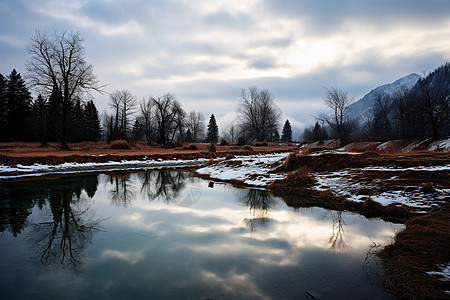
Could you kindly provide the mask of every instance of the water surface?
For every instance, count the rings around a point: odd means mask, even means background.
[[[369,250],[372,243],[388,243],[401,226],[379,220],[369,220],[357,214],[314,208],[295,210],[287,206],[282,200],[262,190],[234,188],[227,184],[216,184],[210,189],[207,181],[193,177],[190,172],[154,171],[143,173],[130,173],[72,176],[55,179],[0,183],[0,294],[2,299],[282,299],[312,299],[311,295],[325,299],[388,299],[377,283],[377,275],[381,272]]]

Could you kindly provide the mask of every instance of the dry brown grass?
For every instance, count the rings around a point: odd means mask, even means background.
[[[345,146],[344,151],[358,152],[375,151],[377,150],[377,146],[381,143],[377,142],[355,142]]]
[[[293,171],[299,167],[298,160],[298,154],[294,153],[292,153],[287,156],[280,169],[282,171],[289,171],[287,172]]]
[[[429,271],[437,270],[437,266],[442,263],[447,264],[450,260],[449,242],[450,240],[450,204],[447,203],[438,211],[422,216],[414,218],[407,222],[405,229],[397,234],[394,243],[386,247],[379,253],[385,270],[383,281],[385,288],[395,297],[399,299],[449,299],[449,296],[443,291],[450,290],[450,281],[440,281],[425,273]]]
[[[132,148],[130,144],[127,141],[123,140],[115,140],[111,142],[110,147],[111,149],[115,149],[130,150]]]
[[[316,153],[324,151],[328,151],[335,150],[335,148],[334,147],[326,146],[306,146],[302,148],[301,149],[301,154],[303,155],[307,155]]]
[[[198,150],[198,148],[195,144],[191,144],[187,146],[185,146],[184,145],[183,150]]]
[[[302,167],[297,169],[294,171],[289,173],[285,179],[281,180],[277,180],[268,186],[275,192],[287,194],[295,194],[299,195],[305,194],[309,192],[309,188],[313,185],[315,181],[312,177],[308,168]]]
[[[252,145],[255,147],[267,147],[268,145],[268,143],[266,142],[257,142]]]
[[[210,158],[204,165],[205,166],[209,166],[215,164],[216,162],[214,158]]]

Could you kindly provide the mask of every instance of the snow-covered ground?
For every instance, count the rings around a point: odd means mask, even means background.
[[[234,180],[242,181],[246,185],[263,188],[277,179],[286,179],[287,173],[273,173],[273,171],[283,163],[285,158],[291,153],[259,154],[247,156],[237,156],[231,159],[219,158],[214,164],[202,167],[208,159],[180,160],[158,160],[128,161],[96,163],[67,163],[56,165],[48,165],[36,164],[29,166],[20,165],[14,166],[0,165],[0,179],[4,179],[20,177],[39,176],[46,174],[62,174],[98,171],[137,170],[167,169],[189,167],[200,167],[196,173],[207,175],[212,179],[229,181]],[[439,206],[450,197],[450,189],[443,189],[435,188],[435,192],[427,194],[422,192],[419,187],[412,189],[388,189],[379,187],[395,186],[395,181],[400,173],[406,171],[450,171],[450,165],[441,166],[401,168],[391,167],[368,167],[360,169],[347,169],[335,172],[313,173],[316,183],[312,188],[316,190],[330,190],[336,194],[344,196],[353,201],[360,201],[369,196],[373,200],[383,205],[393,204],[404,205],[425,211],[435,206]],[[390,179],[361,180],[363,172],[378,171],[390,173]],[[330,153],[330,151],[311,154],[315,156]],[[334,155],[343,152],[331,151]],[[392,184],[385,185],[390,180]],[[350,153],[355,155],[360,153]]]
[[[428,150],[439,150],[437,149],[444,151],[450,151],[450,138],[446,138],[448,139],[444,139],[438,140],[432,143],[428,146]]]
[[[209,175],[211,179],[224,180],[238,180],[243,182],[248,185],[253,186],[263,187],[278,179],[284,179],[287,175],[283,173],[269,173],[284,162],[284,159],[291,153],[279,153],[275,154],[261,154],[246,156],[237,156],[233,159],[225,160],[223,159],[216,164],[204,167],[197,170],[197,173],[204,175]]]
[[[425,166],[405,168],[373,167],[368,167],[360,169],[348,169],[335,172],[321,173],[315,173],[313,174],[317,182],[312,188],[320,191],[329,189],[338,195],[346,196],[350,200],[358,202],[369,196],[367,193],[360,193],[362,189],[370,192],[379,190],[381,183],[386,183],[386,181],[395,181],[398,177],[398,173],[406,171],[445,171],[450,170],[450,165],[436,166],[425,167]],[[400,190],[394,190],[384,191],[378,194],[369,195],[371,199],[383,205],[394,204],[399,204],[426,210],[440,205],[446,201],[446,198],[450,197],[450,189],[440,189],[436,188],[434,193],[424,193],[418,188],[410,191]],[[378,171],[389,172],[392,176],[388,179],[378,179],[370,181],[362,181],[360,180],[364,171]]]
[[[40,176],[51,173],[52,174],[62,174],[79,173],[97,171],[137,170],[165,169],[189,167],[194,167],[203,165],[208,159],[180,160],[175,159],[171,160],[160,160],[123,160],[119,162],[112,161],[99,163],[78,163],[74,162],[55,165],[45,165],[41,164],[25,165],[10,166],[0,165],[0,172],[4,175],[0,175],[0,179],[7,179],[21,177]]]
[[[450,281],[450,262],[446,264],[442,264],[438,266],[439,271],[434,271],[426,272],[428,275],[437,277],[439,280],[444,281]],[[445,292],[448,294],[450,294],[450,290]]]

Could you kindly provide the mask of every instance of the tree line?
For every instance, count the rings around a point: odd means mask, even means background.
[[[202,113],[194,111],[186,113],[176,95],[169,93],[159,96],[152,96],[139,102],[130,90],[118,90],[111,93],[109,103],[112,113],[104,115],[101,121],[90,92],[105,93],[105,86],[101,85],[94,74],[92,65],[86,61],[83,39],[79,33],[55,33],[49,36],[46,32],[36,31],[28,47],[30,58],[26,65],[28,82],[40,95],[33,100],[22,76],[15,69],[6,77],[0,74],[0,141],[39,141],[43,144],[59,140],[62,149],[68,149],[68,142],[99,140],[103,137],[108,142],[118,139],[141,140],[166,146],[183,142],[207,142],[213,145],[219,142],[219,131],[214,114],[210,115],[208,126]],[[320,115],[314,127],[304,130],[304,139],[309,140],[339,139],[342,145],[355,140],[382,140],[394,138],[418,138],[431,137],[436,139],[450,134],[450,111],[449,98],[450,64],[445,64],[418,81],[411,89],[404,88],[393,95],[379,95],[376,100],[371,118],[362,123],[348,115],[348,108],[353,102],[346,91],[336,87],[326,89],[324,101],[333,113]],[[281,111],[275,103],[275,98],[270,91],[256,87],[241,88],[237,120],[220,134],[220,143],[287,142],[292,141],[292,129],[288,119],[281,127]],[[278,130],[282,127],[281,136]]]
[[[37,98],[33,99],[20,73],[13,69],[9,76],[4,76],[0,73],[0,142],[23,141],[39,141],[44,145],[50,142],[57,142],[61,141],[62,135],[62,105],[58,96],[53,93],[48,97],[39,94]],[[100,119],[96,106],[92,100],[84,101],[77,97],[71,104],[68,109],[69,115],[67,122],[68,126],[67,129],[68,141],[72,142],[85,141],[98,141],[101,137]]]
[[[435,140],[450,135],[450,64],[446,63],[420,79],[411,88],[403,87],[392,94],[377,94],[372,112],[369,118],[365,120],[360,120],[356,117],[348,114],[348,109],[354,101],[348,96],[348,92],[336,87],[326,89],[324,100],[325,104],[332,110],[331,114],[320,114],[314,126],[306,129],[303,134],[304,139],[311,141],[324,140],[330,137],[340,140],[341,146],[353,141],[384,141],[392,139],[418,139],[431,138]]]
[[[27,49],[30,57],[26,65],[28,82],[40,96],[33,100],[22,76],[14,69],[8,77],[0,75],[0,141],[40,141],[44,145],[48,142],[59,141],[62,149],[69,149],[68,142],[87,141],[96,141],[102,137],[109,142],[116,139],[145,140],[150,144],[155,143],[165,146],[181,142],[209,142],[212,146],[219,141],[219,131],[215,117],[212,113],[206,129],[204,115],[195,111],[186,113],[177,97],[170,93],[145,99],[138,103],[135,96],[128,90],[118,90],[110,94],[110,107],[114,113],[104,116],[101,122],[96,106],[92,100],[91,92],[105,93],[105,86],[100,84],[93,72],[93,66],[86,61],[83,39],[79,33],[65,32],[49,34],[44,31],[36,31]],[[277,141],[281,138],[278,132],[281,112],[275,104],[273,95],[269,91],[253,87],[242,90],[238,122],[232,126],[230,132],[222,134],[223,142],[248,143],[254,141]],[[286,122],[282,137],[286,142],[292,139],[290,123]]]
[[[205,116],[200,112],[194,111],[186,112],[177,97],[171,93],[167,93],[161,96],[144,99],[139,103],[134,95],[128,90],[117,90],[110,94],[109,105],[114,113],[104,116],[103,125],[106,140],[109,142],[115,139],[138,140],[145,140],[150,144],[155,143],[165,146],[177,143],[190,142],[205,142],[213,145],[219,142],[219,131],[214,113],[210,116],[208,125],[205,127]],[[221,135],[222,143],[238,143],[243,144],[258,141],[280,141],[280,136],[278,132],[281,112],[275,104],[274,98],[268,90],[262,90],[256,87],[241,90],[241,100],[239,108],[239,118],[229,130]],[[284,125],[282,141],[292,141],[292,130],[288,119]]]

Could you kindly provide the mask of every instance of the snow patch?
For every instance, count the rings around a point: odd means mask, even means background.
[[[439,271],[434,271],[426,272],[427,274],[431,276],[435,276],[439,277],[439,280],[444,281],[450,281],[450,261],[449,263],[445,264],[438,265],[438,267]]]
[[[269,173],[282,164],[284,160],[290,153],[280,153],[276,154],[268,154],[244,156],[238,156],[232,159],[219,161],[219,163],[198,169],[197,174],[208,175],[213,179],[222,180],[238,180],[243,182],[248,185],[262,187],[266,186],[276,180],[280,179],[284,179],[287,175],[283,173]]]
[[[448,139],[441,139],[436,141],[432,143],[428,146],[428,150],[432,151],[436,150],[445,151],[450,151],[450,138],[446,138]]]
[[[203,165],[208,159],[195,159],[193,160],[146,160],[142,161],[138,160],[123,160],[119,162],[113,161],[97,163],[93,162],[83,163],[71,162],[55,165],[45,165],[41,164],[25,165],[10,166],[0,165],[0,173],[21,173],[23,174],[13,175],[0,175],[0,179],[6,179],[22,177],[39,176],[51,173],[52,174],[61,174],[80,173],[96,171],[140,170],[161,169],[165,169],[189,167],[194,167]]]
[[[419,141],[415,141],[411,143],[402,149],[402,152],[410,152],[414,150],[420,146],[428,142],[431,139],[425,139],[427,140]]]
[[[319,191],[330,190],[336,194],[347,198],[356,202],[362,202],[364,198],[370,197],[374,201],[386,206],[390,204],[403,205],[424,211],[442,205],[450,195],[450,189],[441,189],[435,188],[435,193],[429,194],[425,194],[418,189],[410,191],[398,190],[391,190],[382,192],[378,194],[372,194],[373,191],[378,191],[381,184],[382,179],[374,180],[367,182],[361,182],[360,177],[364,171],[380,171],[393,172],[392,177],[388,179],[383,179],[383,181],[396,180],[397,176],[394,172],[410,170],[427,171],[443,171],[450,170],[450,165],[438,166],[402,168],[370,167],[360,169],[348,169],[334,172],[322,173],[313,173],[317,183],[312,188]]]

